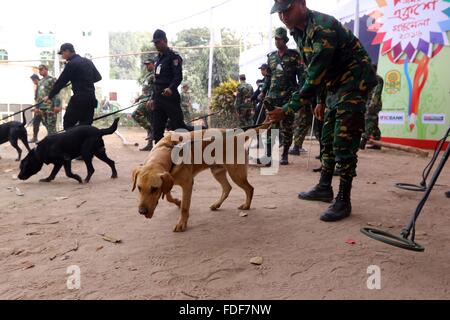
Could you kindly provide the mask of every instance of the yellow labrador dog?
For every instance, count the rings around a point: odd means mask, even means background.
[[[247,133],[230,135],[230,130],[220,129],[210,129],[182,134],[174,132],[168,133],[154,148],[150,153],[144,165],[137,168],[132,173],[133,191],[137,188],[140,196],[139,203],[139,213],[148,219],[152,218],[160,198],[166,197],[168,202],[172,203],[181,208],[181,216],[178,223],[174,228],[174,232],[182,232],[186,230],[187,226],[195,176],[205,170],[210,169],[214,177],[222,187],[222,194],[219,200],[210,206],[211,210],[218,210],[229,195],[232,188],[227,178],[227,173],[234,182],[245,191],[246,198],[244,203],[240,206],[238,210],[250,210],[254,189],[247,180],[248,150],[246,144],[251,136]],[[172,197],[171,192],[174,185],[182,187],[182,201]],[[264,124],[253,132],[268,128],[271,124]],[[185,155],[191,155],[190,161],[185,161]],[[212,159],[206,159],[204,155],[210,155]],[[186,151],[185,146],[191,146]]]

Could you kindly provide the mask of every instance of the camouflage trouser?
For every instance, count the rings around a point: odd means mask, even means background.
[[[252,125],[253,119],[253,115],[252,108],[246,107],[242,107],[238,109],[238,111],[239,123],[240,127],[244,127]]]
[[[381,140],[381,132],[379,128],[379,115],[377,114],[371,114],[367,113],[366,115],[365,122],[365,131],[367,131],[363,134],[363,138],[368,140],[369,138],[373,137],[374,140],[379,141]]]
[[[279,123],[272,125],[272,129],[276,129],[280,130],[280,145],[288,148],[292,145],[293,139],[294,130],[295,114],[289,114]],[[266,98],[265,102],[267,107],[268,106],[281,107],[289,101],[289,97],[276,99]],[[272,143],[269,138],[268,143]]]
[[[140,126],[148,131],[152,131],[151,122],[151,111],[148,110],[146,106],[147,102],[148,101],[141,101],[136,110],[133,112],[132,117]]]
[[[52,135],[57,133],[56,132],[57,114],[50,110],[40,110],[42,115],[42,122],[46,129],[47,129],[48,135]]]
[[[295,117],[294,130],[294,146],[301,148],[308,133],[310,132],[312,124],[313,116],[312,112],[310,107],[309,106],[304,109],[304,113],[297,113]]]
[[[182,109],[185,123],[187,123],[191,121],[192,120],[191,118],[191,114],[189,108],[187,107],[182,106]]]
[[[367,91],[361,91],[353,86],[345,88],[341,88],[334,93],[328,92],[326,104],[328,106],[325,111],[324,124],[322,134],[322,143],[323,147],[322,162],[322,170],[328,173],[333,173],[337,162],[337,169],[341,172],[340,176],[344,179],[350,179],[356,176],[357,161],[358,163],[357,153],[359,149],[362,135],[365,129],[365,117],[366,105],[368,96]]]

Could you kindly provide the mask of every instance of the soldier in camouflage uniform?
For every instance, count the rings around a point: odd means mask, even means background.
[[[188,123],[191,121],[192,107],[191,97],[189,91],[189,87],[186,83],[182,88],[181,99],[181,106],[183,113],[185,122]]]
[[[306,6],[305,0],[276,0],[271,13],[278,12],[283,23],[291,30],[307,68],[307,74],[305,83],[299,91],[295,93],[288,104],[271,112],[269,116],[275,121],[281,119],[286,115],[294,113],[308,104],[313,97],[319,94],[318,105],[315,110],[316,117],[324,120],[322,140],[324,146],[322,161],[322,169],[320,183],[310,191],[299,194],[299,198],[306,200],[331,202],[333,198],[332,179],[336,162],[340,173],[340,185],[339,192],[333,205],[321,215],[321,220],[326,222],[342,220],[351,214],[351,196],[352,180],[356,175],[357,155],[365,125],[364,117],[368,94],[376,86],[376,75],[371,65],[371,61],[360,41],[335,18],[321,13],[309,10]],[[322,106],[326,99],[326,109]]]
[[[289,40],[286,29],[282,28],[278,28],[275,32],[275,43],[278,50],[273,52],[268,55],[268,59],[269,71],[271,75],[270,82],[264,87],[265,99],[265,104],[269,109],[277,106],[281,106],[288,102],[292,95],[298,88],[298,81],[303,82],[302,78],[304,74],[304,68],[299,54],[296,50],[288,49],[287,44]],[[278,127],[281,131],[281,144],[283,148],[280,164],[285,165],[289,164],[288,160],[289,150],[292,144],[293,136],[293,129],[295,116],[293,113],[288,115],[283,119]],[[269,141],[270,145],[274,142]],[[271,128],[277,128],[276,125]]]
[[[239,118],[240,126],[243,127],[248,126],[252,124],[252,112],[254,108],[251,99],[254,92],[253,88],[250,84],[246,83],[246,75],[240,75],[240,84],[237,89],[236,96],[235,105],[235,109],[237,113]]]
[[[57,115],[61,110],[61,101],[58,95],[57,95],[47,103],[41,102],[36,108],[36,112],[40,114],[42,118],[42,122],[47,130],[47,134],[50,135],[56,134],[56,129]],[[56,81],[57,80],[48,74],[48,67],[45,65],[39,65],[39,73],[42,77],[38,84],[37,88],[36,99],[36,103],[43,101],[45,97],[49,95]]]
[[[381,141],[381,132],[379,128],[379,114],[382,110],[382,95],[384,84],[384,79],[377,74],[377,84],[376,86],[369,95],[369,101],[368,99],[366,118],[365,117],[366,125],[366,129],[363,135],[360,148],[364,150],[368,141],[372,137],[376,141]],[[379,150],[382,148],[374,145],[367,148],[369,149]],[[373,65],[375,73],[377,69],[377,65]]]
[[[37,143],[38,141],[38,135],[40,127],[40,125],[42,121],[42,117],[37,108],[32,108],[33,116],[32,122],[33,128],[33,136],[32,140],[28,141],[30,143]],[[37,100],[37,94],[38,86],[40,79],[38,75],[37,74],[33,74],[30,78],[32,81],[34,85],[35,90],[34,91],[34,97],[35,103]]]
[[[155,77],[154,71],[155,67],[154,60],[148,59],[143,62],[148,72],[144,78],[142,88],[142,95],[136,99],[136,103],[139,103],[137,109],[133,112],[132,117],[139,125],[147,131],[147,145],[143,148],[139,151],[151,151],[153,147],[153,140],[151,122],[152,124],[152,112],[148,105],[150,98],[152,94]]]

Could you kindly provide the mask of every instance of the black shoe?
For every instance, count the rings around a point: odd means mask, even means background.
[[[315,159],[320,160],[321,160],[321,156],[319,155],[320,156],[316,156]]]
[[[352,183],[352,179],[346,179],[348,180],[341,179],[340,184],[339,192],[337,196],[334,204],[326,211],[321,215],[320,220],[326,222],[334,222],[342,220],[350,216],[352,211],[352,207],[350,198],[351,194]]]
[[[284,146],[283,149],[283,151],[280,162],[280,165],[285,166],[289,165],[289,159],[288,161],[289,153],[289,147]]]
[[[449,191],[445,193],[446,197],[449,198],[450,198],[450,191]]]
[[[322,167],[321,167],[311,170],[315,173],[318,173],[322,171]]]
[[[151,140],[149,140],[147,144],[144,148],[139,149],[139,150],[144,152],[151,151],[153,148],[153,141]]]
[[[381,147],[376,145],[372,145],[372,146],[367,147],[367,149],[372,150],[380,150],[383,148]]]
[[[37,137],[33,137],[33,139],[27,142],[30,143],[34,143],[34,144],[38,143],[38,141]]]
[[[308,192],[303,192],[298,195],[298,198],[302,200],[315,201],[320,201],[329,203],[333,201],[334,195],[333,190],[331,184],[333,176],[332,174],[322,172],[321,177],[318,185],[316,185],[313,189]]]
[[[298,146],[294,146],[293,148],[289,150],[289,155],[300,156],[301,152],[300,154],[300,147]]]
[[[360,148],[361,150],[365,150],[366,148],[366,147],[368,140],[366,138],[362,138],[360,144]]]
[[[267,157],[267,156],[262,157],[264,158],[258,158],[256,161],[258,165],[264,165],[266,167],[271,167],[272,163],[272,159]]]

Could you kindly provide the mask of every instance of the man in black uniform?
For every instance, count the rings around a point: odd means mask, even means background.
[[[71,81],[73,94],[70,100],[65,114],[63,124],[64,130],[71,128],[78,124],[81,125],[90,125],[93,123],[94,111],[97,106],[97,101],[95,95],[95,85],[93,84],[103,79],[91,60],[82,57],[75,53],[75,50],[72,44],[67,43],[62,45],[58,54],[62,55],[63,59],[68,61],[62,73],[58,79],[46,100],[50,100],[56,95]]]
[[[191,131],[192,129],[185,124],[181,104],[180,95],[177,89],[183,80],[182,69],[182,58],[175,52],[168,47],[166,35],[164,31],[157,29],[154,34],[152,42],[159,53],[156,59],[155,68],[155,80],[152,100],[150,104],[153,111],[153,120],[152,124],[153,132],[153,136],[156,143],[163,138],[167,120],[169,120],[169,126],[171,130],[184,129]]]

